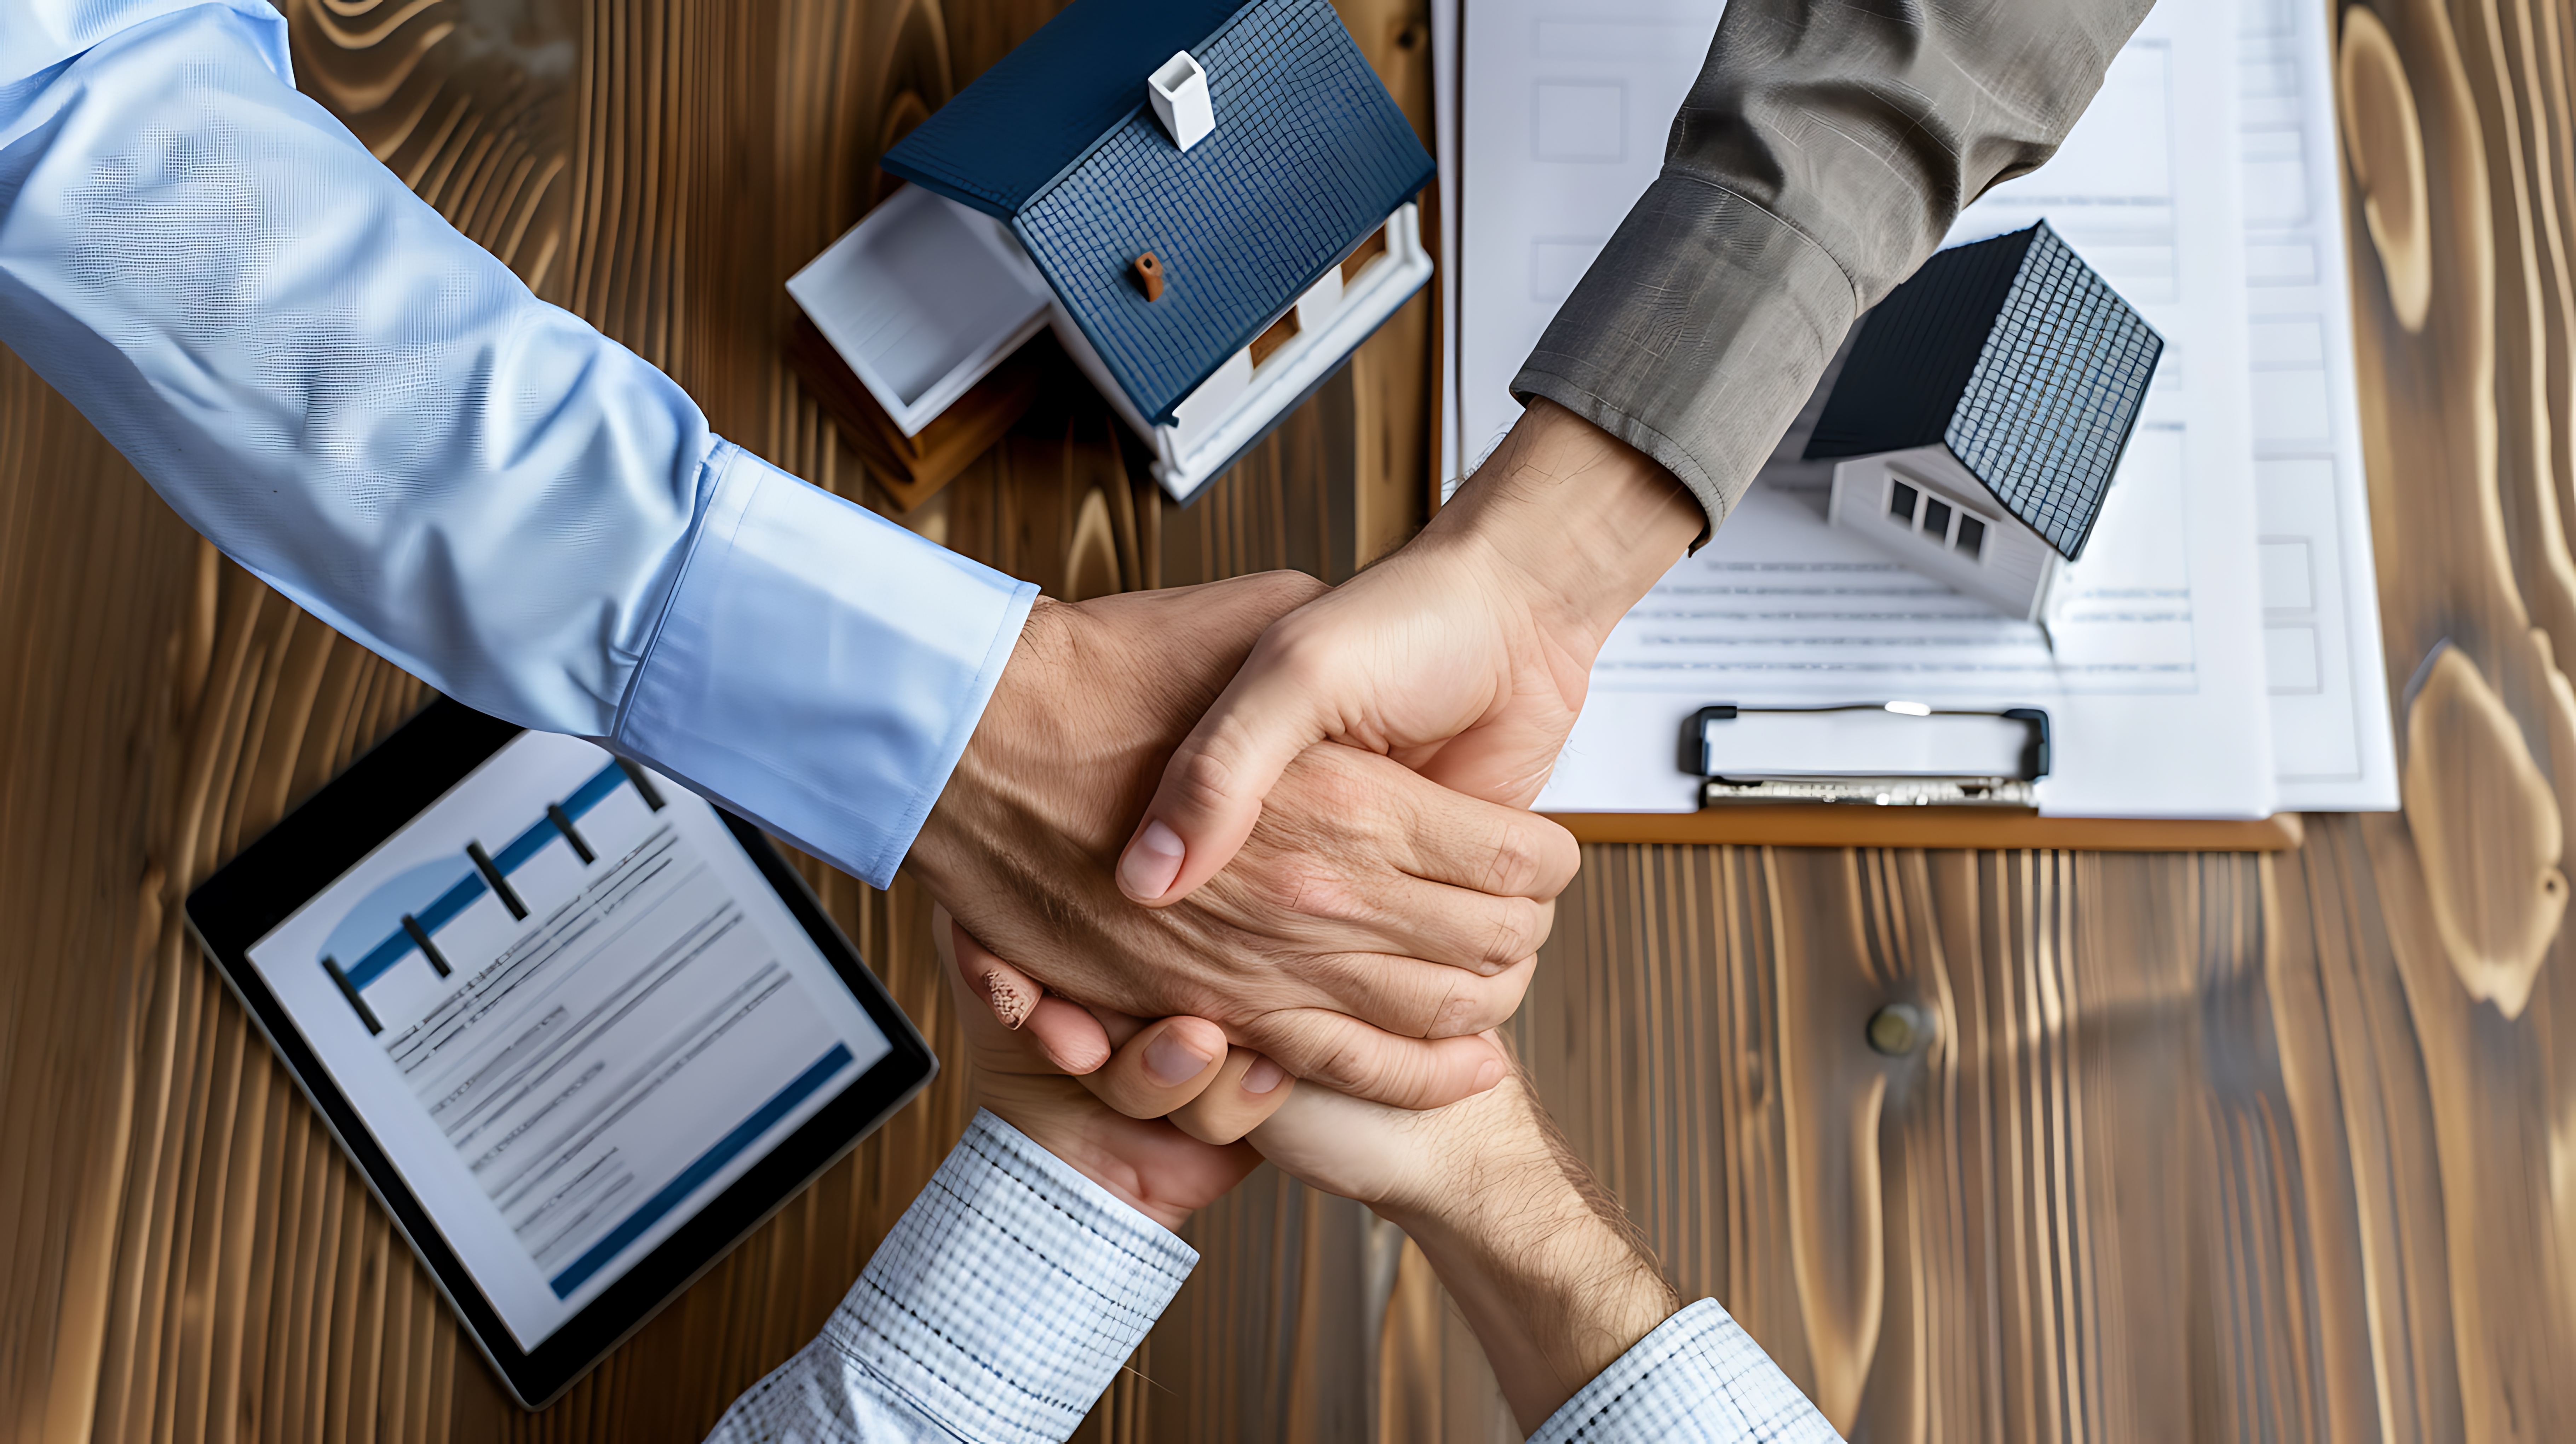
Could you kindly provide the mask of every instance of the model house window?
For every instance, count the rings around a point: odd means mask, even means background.
[[[1298,309],[1293,307],[1255,338],[1249,349],[1252,363],[1256,368],[1267,362],[1272,355],[1302,332]]]
[[[1972,562],[1982,562],[1983,547],[1993,521],[1963,508],[1920,487],[1891,477],[1887,514],[1892,521],[1922,535],[1935,546],[1956,552]]]
[[[1341,273],[1346,284],[1354,282],[1371,261],[1388,252],[1389,245],[1386,227],[1382,225],[1359,245],[1341,264]]]
[[[1974,516],[1963,514],[1960,519],[1954,549],[1972,560],[1981,560],[1982,548],[1987,528],[1985,521]]]

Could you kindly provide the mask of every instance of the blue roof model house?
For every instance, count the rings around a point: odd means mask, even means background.
[[[1900,557],[1909,567],[2024,620],[2039,619],[2065,563],[2080,557],[2106,499],[2164,347],[2158,334],[2044,222],[2024,230],[1939,252],[1868,314],[1804,453],[1810,458],[1839,458],[1828,517]]]
[[[883,168],[910,183],[789,282],[798,303],[906,436],[916,434],[1044,325],[1154,451],[1153,474],[1172,497],[1186,501],[1320,385],[1431,275],[1413,198],[1432,177],[1434,163],[1326,0],[1078,0],[896,145]]]

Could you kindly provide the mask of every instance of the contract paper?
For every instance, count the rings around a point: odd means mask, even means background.
[[[2250,374],[2266,665],[2280,803],[2285,810],[2394,810],[2399,799],[2367,510],[2367,488],[2360,438],[2328,6],[2297,0],[2245,0],[2240,6],[2239,150],[2245,222]]]
[[[706,801],[577,739],[532,732],[519,737],[249,950],[252,962],[523,1349],[533,1349],[889,1051],[890,1045]]]
[[[2100,95],[2048,167],[1993,191],[1961,216],[1952,245],[2047,221],[2157,327],[2169,346],[2093,539],[2045,628],[2001,618],[1823,523],[1819,467],[1774,466],[1703,551],[1683,561],[1613,633],[1594,671],[1591,697],[1539,807],[1556,811],[1685,811],[1697,807],[1697,784],[1671,763],[1679,727],[1700,706],[1922,701],[1945,707],[2041,707],[2052,716],[2054,769],[2037,790],[2043,815],[2258,818],[2277,807],[2258,577],[2246,357],[2244,235],[2234,166],[2191,163],[2235,152],[2238,35],[2232,9],[2218,0],[2166,0],[2114,63]],[[1476,386],[1482,317],[1483,197],[1472,143],[1465,184],[1465,384]],[[1532,241],[1524,264],[1528,309],[1572,280],[1546,268],[1560,256],[1579,275],[1571,233],[1561,254]],[[1486,6],[1468,10],[1466,136],[1492,133],[1477,125]],[[1576,46],[1562,12],[1542,5],[1532,15],[1555,25],[1527,65],[1534,79]],[[1490,413],[1471,391],[1462,400],[1462,428],[1475,438]],[[1682,43],[1678,28],[1652,42],[1659,54]]]

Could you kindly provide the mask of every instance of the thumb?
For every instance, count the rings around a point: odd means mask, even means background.
[[[1156,792],[1116,868],[1119,887],[1133,901],[1153,907],[1177,903],[1233,859],[1256,824],[1266,797],[1289,762],[1329,734],[1311,699],[1315,693],[1265,646],[1259,648],[1182,743],[1166,767]]]

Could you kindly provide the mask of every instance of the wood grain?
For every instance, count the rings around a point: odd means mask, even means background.
[[[2576,576],[2567,529],[2576,508],[2576,145],[2569,144],[2576,17],[2549,0],[2371,0],[2336,15],[2365,426],[2391,696],[2401,705],[2406,812],[2311,819],[2265,855],[1592,843],[1514,1033],[1543,1093],[1687,1290],[1719,1296],[1842,1427],[1867,1440],[2570,1439],[2576,1429],[2576,1072],[2554,1061],[2569,990],[2563,845],[2576,793]],[[0,357],[0,1136],[0,1433],[33,1440],[685,1440],[809,1336],[965,1122],[955,1073],[782,1212],[552,1409],[509,1407],[384,1219],[179,927],[185,889],[418,705],[423,691],[219,560],[16,358]],[[1419,525],[1428,459],[1429,309],[1418,301],[1199,504],[1167,506],[1097,396],[1056,387],[940,492],[906,511],[786,366],[787,276],[885,194],[884,146],[1054,13],[1049,0],[289,0],[299,80],[423,196],[537,287],[678,376],[725,434],[817,483],[1068,597],[1294,566],[1338,581]],[[1495,1440],[1511,1432],[1491,1376],[1418,1253],[1390,1228],[1265,1170],[1190,1226],[1206,1261],[1082,1431],[1087,1440]],[[936,1047],[953,1040],[915,886],[877,893],[810,862],[806,874]],[[1342,0],[1343,15],[1419,126],[1430,97],[1421,0]],[[1928,1044],[1893,1058],[1867,1046],[1867,1019],[1896,1002],[1934,1020]]]

